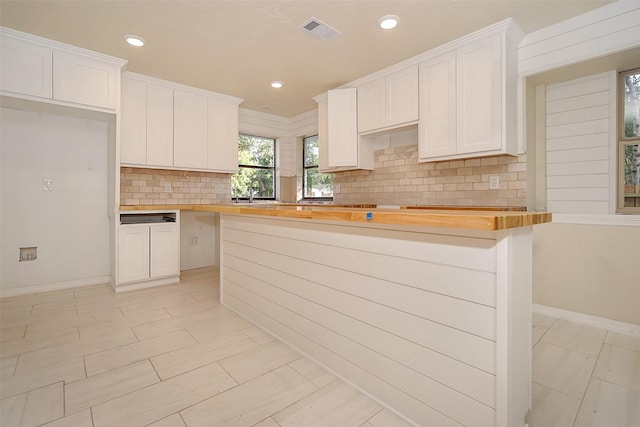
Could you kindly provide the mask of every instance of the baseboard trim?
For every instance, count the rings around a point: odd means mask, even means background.
[[[16,296],[61,290],[104,284],[106,287],[110,281],[110,276],[100,276],[96,277],[65,281],[43,284],[22,286],[4,289],[0,289],[0,298],[4,298]]]
[[[172,276],[165,278],[159,279],[155,279],[141,282],[137,282],[123,285],[119,284],[115,286],[115,292],[117,293],[149,288],[159,286],[174,284],[180,283],[180,276],[178,275],[176,276]]]
[[[604,329],[615,332],[640,337],[640,324],[627,323],[614,320],[571,311],[549,306],[534,303],[531,310],[535,313],[566,320],[572,321],[594,327]]]

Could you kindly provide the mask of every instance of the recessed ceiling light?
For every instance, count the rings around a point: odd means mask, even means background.
[[[271,87],[277,89],[283,87],[283,82],[279,81],[271,81],[270,84]]]
[[[386,15],[382,17],[381,17],[379,21],[379,24],[380,28],[387,30],[395,28],[398,25],[399,21],[399,17],[395,15]]]
[[[126,42],[131,45],[136,47],[140,47],[144,46],[145,42],[141,37],[133,35],[126,35],[125,38]]]

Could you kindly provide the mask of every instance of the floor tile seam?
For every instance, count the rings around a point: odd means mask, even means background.
[[[379,410],[365,421],[363,424],[368,423],[374,425],[371,421],[372,419],[386,409],[385,408],[383,405],[380,410]]]
[[[58,379],[58,380],[48,383],[44,385],[41,385],[31,389],[8,395],[0,399],[0,401],[3,401],[7,399],[25,394],[44,388],[60,383],[63,383],[63,391],[64,389],[64,384],[65,380],[63,378],[62,380]]]
[[[157,382],[152,383],[144,386],[110,398],[99,402],[89,407],[83,407],[76,411],[69,413],[69,415],[72,415],[87,409],[92,409],[93,407],[101,405],[108,402],[122,397],[155,385],[159,384],[163,381],[157,373],[156,371]],[[141,362],[145,360],[142,360],[117,368],[112,369],[99,374],[106,374],[111,371],[128,367]],[[84,380],[87,380],[95,377],[96,375],[91,376],[87,376],[83,379],[78,380],[68,383],[71,384]],[[155,366],[154,368],[150,361],[149,362],[152,366],[155,372]],[[66,393],[66,385],[65,387],[65,395]],[[65,408],[66,411],[66,405]]]
[[[582,399],[566,393],[549,386],[535,381],[531,381],[531,383],[543,388],[547,389],[564,396],[577,401],[582,401]],[[591,377],[590,376],[589,382],[591,381]]]
[[[316,389],[306,394],[290,404],[276,411],[269,415],[269,417],[272,417],[276,423],[280,425],[275,418],[277,414],[295,405],[305,399],[319,392],[333,384],[337,381],[342,381],[337,377],[336,380],[329,383],[322,387],[316,386],[312,381],[308,379],[303,375],[299,373],[294,369],[290,367],[295,372],[299,375],[307,382],[311,385],[316,388]],[[347,384],[351,388],[352,388],[361,394],[362,393],[351,385]],[[366,397],[370,399],[369,395]],[[273,370],[279,369],[278,367]],[[375,403],[379,404],[378,402]]]
[[[341,381],[341,379],[337,377],[334,376],[334,377],[331,381],[326,384],[322,386],[317,385],[314,381],[306,376],[301,372],[291,365],[296,362],[300,360],[301,359],[297,359],[291,362],[290,362],[286,365],[290,368],[295,372],[301,376],[315,387],[319,390],[337,381]],[[321,370],[329,372],[323,367],[321,367]],[[305,359],[305,356],[301,357]]]
[[[638,353],[639,358],[640,356],[640,348],[636,349],[623,346],[605,342],[604,344],[609,345],[609,346],[624,350],[631,352]]]
[[[598,355],[595,359],[595,362],[591,368],[591,371],[589,375],[589,380],[585,388],[582,393],[580,400],[580,406],[574,420],[574,426],[577,419],[577,415],[580,411],[584,402],[584,399],[589,388],[593,381],[594,377],[595,370],[598,364],[604,343],[605,334],[602,341]]]
[[[2,354],[1,353],[0,358],[11,357],[18,355],[24,355],[40,351],[47,350],[68,345],[73,344],[73,342],[68,342],[66,343],[58,344],[51,346],[47,346],[26,350],[28,351],[21,351],[17,353],[13,354],[7,354],[9,355]],[[79,336],[78,334],[77,339],[79,342]]]
[[[541,337],[541,338],[538,342],[538,344],[542,343],[546,345],[548,345],[568,351],[593,358],[597,359],[599,356],[602,349],[602,345],[604,344],[604,341],[601,343],[600,348],[596,354],[583,351],[577,350],[568,346],[566,346],[556,343],[549,342],[547,341],[543,341],[543,337]]]
[[[119,369],[145,360],[150,360],[151,358],[159,356],[170,353],[174,351],[182,349],[197,343],[196,339],[195,343],[191,343],[177,348],[172,348],[171,350],[163,351],[160,353],[150,355],[148,354],[143,354],[141,359],[134,358],[135,360],[130,361],[126,364],[121,366],[117,366],[111,367],[105,371],[100,371],[92,374],[91,377],[107,372],[111,370]],[[137,342],[131,343],[97,352],[86,356],[89,356],[101,353],[112,351],[119,348],[144,343],[144,341]]]
[[[589,379],[591,383],[591,379],[595,379],[601,382],[621,388],[631,392],[638,393],[640,398],[640,388],[638,389],[634,389],[625,385],[619,384],[612,381],[601,378],[594,375]]]
[[[595,377],[590,377],[582,397],[580,400],[580,404],[577,411],[572,424],[571,425],[572,427],[576,427],[576,423],[578,420],[578,416],[582,410],[584,403],[584,398],[586,395],[587,389],[588,391],[590,387],[594,378]]]

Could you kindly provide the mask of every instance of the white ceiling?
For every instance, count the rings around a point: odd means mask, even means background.
[[[0,0],[0,25],[128,60],[127,70],[243,98],[241,107],[286,117],[291,117],[314,109],[316,105],[311,98],[329,89],[337,87],[508,17],[514,17],[525,34],[607,4],[609,0],[285,0],[47,0]],[[298,26],[314,16],[344,34],[329,42],[322,41],[302,31]],[[401,20],[398,28],[384,32],[377,27],[378,19],[385,14],[397,14]],[[124,41],[125,34],[137,34],[148,42],[144,48],[129,47]],[[267,86],[270,80],[282,80],[286,85],[277,91]],[[272,109],[263,109],[262,105],[270,105]]]

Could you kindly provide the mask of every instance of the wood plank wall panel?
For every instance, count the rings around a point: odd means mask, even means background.
[[[265,328],[421,425],[459,425],[492,426],[496,424],[496,309],[496,264],[495,239],[459,237],[415,232],[391,232],[384,230],[272,219],[223,215],[222,290],[224,303]]]
[[[530,75],[540,72],[634,48],[640,45],[640,3],[633,1],[617,1],[605,6],[577,16],[528,34],[520,44],[518,52],[518,70],[521,75]]]
[[[610,133],[615,125],[611,123],[611,73],[606,73],[547,86],[546,145],[547,167],[547,211],[558,213],[607,214],[609,209],[610,186]]]

